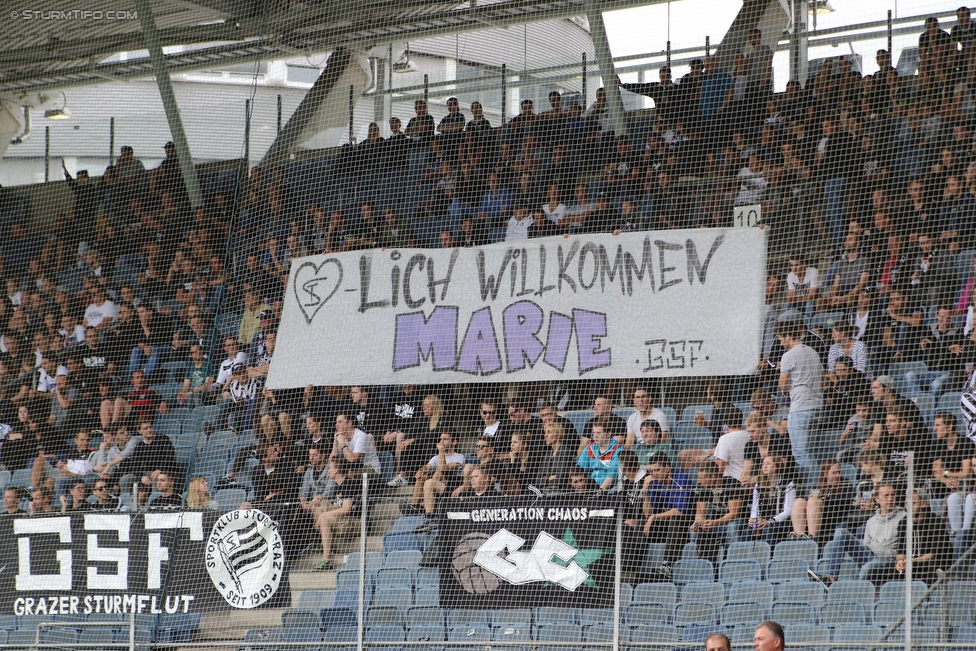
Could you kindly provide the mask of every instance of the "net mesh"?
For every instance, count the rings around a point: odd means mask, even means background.
[[[325,10],[262,2],[233,17],[205,3],[136,3],[131,11],[20,9],[10,14],[9,45],[0,46],[0,136],[12,139],[1,165],[0,430],[5,517],[0,528],[0,644],[108,648],[136,647],[319,648],[701,648],[744,647],[779,636],[799,648],[974,647],[974,540],[976,195],[973,102],[976,38],[967,10],[926,2],[908,9],[886,2],[705,3],[688,0],[601,14],[598,2],[572,10],[510,2],[384,7],[343,3]],[[87,63],[54,45],[58,30]]]

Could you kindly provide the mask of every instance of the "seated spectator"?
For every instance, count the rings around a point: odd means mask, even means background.
[[[708,450],[697,450],[689,448],[679,451],[678,458],[682,468],[687,469],[697,466],[703,461],[712,457],[724,475],[741,482],[745,459],[745,447],[751,438],[740,420],[739,424],[727,423],[728,431],[720,437],[715,446]],[[756,423],[761,422],[761,415]]]
[[[102,400],[100,408],[100,419],[103,430],[122,424],[131,425],[141,420],[148,419],[155,419],[157,415],[165,415],[168,411],[168,405],[157,392],[147,386],[146,374],[142,371],[136,370],[131,375],[133,390],[123,397],[119,397],[114,400]]]
[[[170,344],[173,332],[171,328],[167,329],[155,316],[155,312],[146,305],[140,305],[137,309],[138,320],[141,332],[135,346],[131,351],[128,367],[129,375],[141,368],[147,376],[152,376],[161,362],[165,361],[171,348]]]
[[[307,445],[307,462],[297,467],[296,472],[303,472],[302,482],[299,492],[299,501],[303,510],[311,513],[323,500],[323,494],[330,480],[328,465],[328,447],[318,442]]]
[[[652,418],[648,418],[641,424],[640,429],[643,442],[634,446],[633,450],[638,454],[638,458],[641,463],[649,463],[649,459],[655,454],[659,452],[664,454],[670,459],[673,464],[677,462],[677,455],[669,442],[662,441],[663,435],[659,422]]]
[[[596,484],[587,471],[574,464],[569,470],[568,475],[568,482],[572,493],[592,493],[599,490],[599,486]]]
[[[642,423],[650,417],[659,422],[663,441],[667,440],[670,429],[666,414],[661,410],[655,407],[653,398],[647,389],[643,387],[639,387],[634,390],[633,401],[636,411],[627,418],[627,433],[625,447],[630,450],[636,444],[643,444],[643,441],[640,428]]]
[[[469,485],[465,486],[463,485],[452,494],[453,498],[474,497],[481,497],[493,491],[496,482],[496,478],[492,473],[493,469],[498,467],[494,465],[485,468],[479,465],[474,467],[469,478]]]
[[[577,456],[582,453],[583,449],[592,441],[591,431],[593,423],[602,422],[612,437],[619,442],[626,442],[628,421],[613,413],[613,403],[606,395],[599,395],[594,398],[592,409],[595,415],[584,424]]]
[[[820,548],[829,539],[833,539],[836,527],[844,526],[855,503],[855,492],[854,487],[849,480],[843,477],[841,463],[832,460],[822,462],[820,475],[817,485],[806,497],[798,497],[794,500],[791,517],[793,531],[789,538],[817,541]]]
[[[816,577],[827,586],[838,581],[841,563],[845,554],[849,555],[859,567],[858,579],[869,580],[879,583],[889,577],[895,569],[898,554],[904,548],[906,511],[895,506],[895,486],[889,483],[884,483],[879,486],[875,499],[879,510],[866,522],[863,539],[858,539],[846,528],[837,528],[833,539],[836,544],[832,546],[826,556],[827,564],[826,575]]]
[[[886,464],[892,471],[903,472],[907,463],[908,452],[914,452],[914,462],[917,468],[930,468],[932,463],[930,438],[924,427],[924,421],[915,422],[913,412],[900,404],[894,404],[887,412],[883,431],[879,434],[874,434],[865,441],[864,446],[866,450],[875,449],[882,453]]]
[[[22,497],[21,493],[24,489],[17,487],[11,487],[4,490],[4,515],[12,516],[27,515],[27,512],[20,508],[20,504]]]
[[[814,267],[807,265],[805,255],[801,252],[795,252],[790,257],[789,263],[791,272],[787,275],[787,283],[788,293],[785,308],[796,308],[809,319],[814,315],[817,295],[821,286],[821,280],[818,270]]]
[[[360,518],[364,516],[362,501],[361,472],[343,459],[337,459],[329,464],[328,468],[330,479],[321,495],[321,499],[312,509],[315,520],[315,528],[319,530],[322,548],[322,560],[313,568],[319,571],[326,571],[334,569],[334,564],[331,559],[332,551],[332,543],[335,536],[348,537],[356,535],[360,529]]]
[[[135,449],[141,440],[140,436],[130,437],[127,427],[118,427],[116,430],[103,431],[103,441],[90,457],[91,471],[105,479],[109,479],[113,477],[120,463],[131,457]]]
[[[947,571],[952,563],[952,550],[944,521],[933,513],[928,500],[928,496],[923,488],[917,488],[913,490],[912,509],[912,580],[920,580],[931,586],[940,577],[941,571]],[[898,553],[895,560],[895,569],[899,576],[904,576],[907,564],[906,554]]]
[[[843,241],[844,256],[838,261],[837,266],[829,292],[822,309],[839,310],[849,308],[855,305],[860,290],[867,285],[870,275],[869,262],[866,257],[861,254],[859,238],[857,232],[849,232]]]
[[[444,410],[442,401],[434,394],[425,397],[422,403],[423,416],[416,420],[409,432],[390,432],[384,435],[384,442],[395,444],[395,474],[392,480],[386,484],[390,487],[398,487],[408,484],[404,474],[416,475],[417,471],[422,468],[436,448],[438,439],[444,426]]]
[[[686,474],[679,472],[672,472],[672,463],[668,456],[661,451],[650,456],[647,466],[647,475],[644,481],[645,498],[643,508],[646,521],[643,527],[643,532],[650,542],[665,543],[664,561],[662,567],[667,570],[680,559],[684,545],[688,542],[690,527],[694,518],[692,505],[690,501],[692,485]]]
[[[910,387],[931,392],[937,399],[946,389],[953,390],[961,389],[966,377],[966,367],[964,353],[966,339],[959,328],[952,324],[953,312],[950,306],[940,306],[936,313],[936,321],[919,343],[922,355],[927,355],[927,371],[909,371],[904,375]]]
[[[972,460],[976,455],[976,445],[968,438],[959,436],[957,429],[957,418],[952,414],[945,411],[935,414],[934,431],[937,439],[933,446],[932,474],[930,484],[930,499],[946,499],[946,513],[950,532],[954,535],[961,531],[969,529],[972,525],[974,513],[973,494],[971,489],[967,490],[967,481],[972,475]]]
[[[695,424],[709,429],[715,442],[727,431],[729,423],[741,423],[744,417],[740,409],[730,402],[725,384],[720,380],[711,380],[706,387],[706,396],[713,406],[712,417],[710,421],[705,419],[704,413],[696,414]]]
[[[533,454],[532,434],[528,432],[516,431],[511,435],[508,455],[501,459],[497,476],[514,478],[522,488],[531,484],[536,478],[541,459],[537,454]]]
[[[585,470],[589,471],[590,476],[602,490],[606,491],[613,488],[618,472],[618,453],[623,449],[623,445],[612,439],[602,424],[594,424],[592,428],[593,443],[588,444],[578,459],[577,464]]]
[[[139,493],[140,504],[144,503],[149,493],[147,489],[153,485],[161,472],[172,476],[176,470],[175,450],[173,444],[167,436],[156,436],[151,421],[145,420],[139,423],[139,435],[143,438],[136,445],[122,470],[124,474],[120,484],[123,490],[131,490],[134,483],[138,482],[141,486]],[[121,453],[116,459],[123,460]],[[117,462],[113,461],[110,466]]]
[[[160,494],[151,499],[148,505],[148,509],[157,509],[182,510],[184,507],[184,501],[182,495],[174,491],[174,482],[169,473],[161,472],[157,474],[155,481],[155,488]]]
[[[763,459],[759,479],[752,492],[752,502],[749,523],[753,530],[753,535],[767,542],[772,546],[786,538],[796,492],[795,484],[792,480],[784,478],[786,463],[784,457],[769,455]]]
[[[100,330],[108,327],[118,315],[118,308],[115,303],[107,299],[105,290],[100,284],[96,284],[92,292],[92,301],[85,310],[85,314],[82,323],[86,328],[93,328]]]
[[[84,480],[77,480],[72,484],[68,494],[60,496],[61,509],[61,513],[64,514],[71,512],[85,512],[91,510],[91,506],[87,501],[87,486]]]
[[[90,434],[88,430],[80,429],[73,440],[74,445],[70,450],[58,455],[58,459],[53,466],[47,456],[40,456],[35,460],[31,476],[31,483],[35,486],[45,484],[54,489],[56,495],[61,495],[74,480],[84,477],[92,471],[91,463]]]
[[[90,509],[94,511],[111,512],[118,511],[120,507],[120,502],[119,498],[111,494],[108,481],[100,478],[95,480],[92,486],[92,495],[95,496],[95,502],[90,503]]]
[[[719,547],[738,541],[742,527],[741,515],[745,497],[745,493],[740,482],[731,477],[725,476],[714,460],[703,460],[698,467],[699,486],[694,495],[696,510],[694,520],[690,528],[700,556],[717,565]]]
[[[647,540],[643,533],[643,523],[646,518],[644,511],[646,489],[647,469],[639,463],[637,456],[632,450],[622,450],[618,460],[620,474],[617,489],[621,499],[620,506],[623,515],[622,546],[621,563],[624,571],[632,574],[641,573],[647,546]],[[583,470],[577,466],[574,472]],[[582,479],[590,479],[583,474]]]
[[[528,239],[528,231],[530,227],[534,222],[529,216],[529,207],[523,204],[520,204],[515,206],[511,216],[508,221],[505,238],[506,242],[518,241]]]
[[[749,439],[743,450],[743,468],[740,480],[743,486],[747,488],[755,487],[758,483],[763,462],[768,456],[776,456],[782,458],[785,464],[783,471],[787,477],[794,479],[800,478],[798,467],[792,454],[792,450],[788,436],[782,435],[775,431],[771,433],[765,425],[764,418],[761,414],[753,411],[746,419],[745,424]]]
[[[870,384],[863,374],[855,369],[853,360],[846,355],[842,355],[835,360],[835,365],[832,373],[828,373],[824,388],[824,409],[821,427],[825,429],[835,429],[846,424],[855,412],[857,399],[864,400],[870,403]]]
[[[354,413],[350,410],[340,413],[336,418],[336,428],[333,448],[330,458],[330,463],[340,458],[348,462],[356,472],[378,475],[382,473],[379,459],[374,442],[371,436],[357,427]]]
[[[189,363],[184,371],[184,379],[177,397],[177,406],[192,408],[203,404],[203,399],[213,383],[214,379],[211,373],[211,366],[201,345],[195,343],[190,346]]]
[[[854,370],[862,374],[868,372],[868,352],[865,344],[854,339],[854,327],[847,321],[839,320],[834,322],[832,329],[833,344],[828,351],[827,376],[828,381],[833,385],[837,381],[834,372],[834,367],[838,359],[843,356],[851,359]]]
[[[28,512],[30,516],[40,516],[54,513],[54,509],[52,504],[53,498],[53,491],[45,485],[41,485],[34,488],[32,492],[32,498],[28,506]]]
[[[407,221],[401,218],[399,214],[392,208],[389,207],[384,210],[384,223],[380,225],[380,245],[385,248],[411,248],[416,246],[416,237],[411,227]]]
[[[872,399],[869,394],[863,394],[854,399],[855,414],[848,419],[843,430],[840,435],[837,442],[840,449],[836,458],[841,463],[856,463],[859,456],[864,449],[864,443],[873,432],[875,421],[873,413],[874,405]]]
[[[446,493],[450,494],[462,484],[465,460],[463,455],[455,451],[456,441],[450,432],[443,431],[440,435],[435,454],[425,466],[415,472],[415,482],[411,506],[416,511],[421,511],[429,517],[435,512],[437,498]]]
[[[187,489],[186,506],[189,509],[212,510],[217,510],[218,505],[211,495],[209,483],[206,478],[202,476],[192,478]]]
[[[543,490],[552,491],[563,491],[568,489],[568,472],[575,464],[576,460],[581,452],[577,452],[573,441],[566,441],[566,429],[559,421],[544,424],[544,435],[546,446],[535,480],[531,483]]]
[[[500,462],[496,457],[495,450],[495,436],[483,431],[476,444],[475,453],[478,458],[478,464],[465,464],[463,468],[461,485],[453,491],[452,497],[458,497],[471,490],[471,476],[476,468],[481,467],[485,470],[485,474],[495,475]],[[483,418],[487,418],[484,414],[484,407],[489,403],[482,403],[482,410]]]

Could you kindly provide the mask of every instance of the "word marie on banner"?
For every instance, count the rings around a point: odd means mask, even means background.
[[[760,353],[765,279],[765,233],[759,229],[702,229],[548,238],[470,248],[438,249],[374,249],[295,259],[292,264],[268,386],[273,389],[358,382],[370,384],[419,384],[479,381],[488,382],[678,375],[721,375],[753,373]]]

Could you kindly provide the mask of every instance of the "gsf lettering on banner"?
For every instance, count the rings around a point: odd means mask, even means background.
[[[474,248],[369,250],[295,259],[292,263],[268,386],[274,388],[348,383],[352,372],[358,382],[411,384],[478,381],[491,382],[672,375],[720,375],[754,373],[760,347],[765,279],[765,233],[759,229],[702,229],[536,239]]]

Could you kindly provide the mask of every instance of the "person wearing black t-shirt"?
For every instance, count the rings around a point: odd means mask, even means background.
[[[162,472],[156,476],[156,489],[160,494],[149,503],[148,508],[156,510],[160,509],[177,510],[182,510],[184,507],[184,501],[182,495],[174,491],[174,484],[173,480],[168,473]]]
[[[915,419],[911,411],[901,404],[896,404],[887,410],[885,422],[885,431],[878,437],[871,436],[865,443],[865,449],[876,449],[881,452],[889,468],[896,473],[905,473],[908,452],[914,452],[914,466],[918,469],[927,469],[931,467],[934,445],[924,427],[924,422]]]
[[[405,130],[405,135],[414,141],[421,144],[427,143],[434,134],[435,128],[434,118],[428,112],[428,106],[426,100],[415,100],[415,117],[410,119]]]
[[[933,444],[932,478],[930,484],[930,498],[935,499],[946,498],[946,510],[950,531],[955,533],[967,528],[964,524],[964,502],[972,487],[966,485],[966,479],[970,476],[972,469],[972,458],[976,456],[976,445],[968,438],[958,434],[956,416],[947,412],[940,412],[935,415],[934,430],[937,439]]]
[[[533,417],[530,412],[529,402],[520,398],[515,398],[508,404],[508,419],[501,424],[495,438],[495,452],[500,455],[506,455],[510,450],[510,438],[516,432],[528,432],[531,436],[531,454],[537,454],[541,451],[544,444],[543,425],[541,419]]]
[[[933,513],[923,489],[916,489],[913,496],[912,567],[912,579],[924,581],[930,586],[938,577],[937,570],[947,570],[952,563],[952,551],[944,520]],[[905,573],[908,558],[903,554],[897,554],[895,568],[900,575]]]
[[[27,512],[20,508],[20,502],[22,498],[21,489],[17,488],[7,488],[4,492],[4,509],[3,514],[16,516],[21,515],[27,515]]]
[[[717,564],[719,546],[737,541],[742,522],[741,517],[745,496],[741,483],[733,478],[724,476],[714,460],[704,460],[698,466],[699,485],[694,495],[696,510],[691,530],[696,534],[695,541],[699,556]]]

